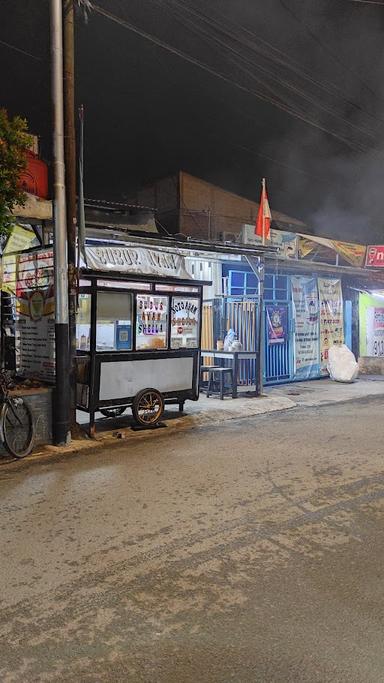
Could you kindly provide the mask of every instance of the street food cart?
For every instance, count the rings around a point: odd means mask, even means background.
[[[136,422],[142,426],[154,426],[161,417],[165,404],[174,403],[182,410],[186,400],[198,400],[199,381],[202,293],[204,282],[194,280],[185,269],[184,257],[180,253],[133,244],[101,243],[95,242],[86,246],[85,260],[82,265],[79,285],[79,303],[76,330],[77,362],[77,408],[88,413],[90,434],[95,432],[95,414],[99,411],[108,416],[121,415],[127,407],[131,407]]]

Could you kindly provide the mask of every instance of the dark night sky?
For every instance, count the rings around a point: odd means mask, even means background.
[[[172,173],[180,168],[253,199],[258,199],[260,177],[267,176],[271,207],[305,220],[325,234],[364,241],[384,239],[384,126],[383,49],[384,7],[343,0],[129,0],[98,0],[99,5],[195,58],[241,86],[243,90],[204,71],[93,12],[86,23],[79,12],[77,16],[76,86],[78,103],[84,102],[86,113],[86,195],[107,199],[130,198],[140,183]],[[28,118],[31,131],[41,134],[42,152],[49,159],[50,145],[49,0],[0,0],[0,40],[19,47],[39,59],[15,51],[0,43],[2,71],[1,105]],[[313,122],[313,126],[288,114],[287,106]],[[248,91],[261,93],[263,101]]]

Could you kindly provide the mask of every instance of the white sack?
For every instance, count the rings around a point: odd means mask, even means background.
[[[335,381],[347,383],[353,382],[358,377],[358,363],[357,363],[354,355],[344,343],[343,345],[334,345],[330,347],[329,351],[327,368],[331,378]]]

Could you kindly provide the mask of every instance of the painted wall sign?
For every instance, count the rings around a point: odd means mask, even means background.
[[[368,356],[379,357],[384,357],[384,307],[375,307],[371,306],[366,309],[366,347]]]
[[[367,247],[366,262],[366,267],[384,267],[384,245],[371,245]]]
[[[267,334],[268,344],[282,344],[286,342],[287,338],[288,314],[287,306],[268,305],[266,306],[267,326]]]
[[[188,280],[192,279],[191,275],[186,271],[184,257],[175,253],[145,248],[137,246],[86,246],[87,267],[91,270],[109,272],[120,272],[130,274],[156,275],[163,277],[175,277]]]
[[[321,370],[322,374],[327,374],[327,368],[329,348],[335,344],[342,344],[344,340],[343,309],[343,303],[341,283],[341,279],[318,278],[318,282],[320,306],[320,354]]]
[[[291,279],[293,306],[293,310],[295,322],[295,344],[294,348],[295,370],[295,376],[302,379],[306,379],[318,376],[320,371],[319,344],[319,310],[317,282],[315,278],[294,276]]]
[[[381,316],[376,315],[376,323],[375,320],[374,311],[384,310],[384,297],[381,295],[376,295],[360,292],[359,297],[359,353],[361,357],[380,355],[382,346],[381,342],[384,337],[381,333]]]

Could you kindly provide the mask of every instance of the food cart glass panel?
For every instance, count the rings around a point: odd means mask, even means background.
[[[114,292],[98,292],[97,299],[96,351],[104,351],[120,351],[132,349],[132,295],[125,292]]]
[[[79,301],[78,310],[76,318],[76,346],[77,350],[90,351],[90,340],[91,318],[91,294],[83,293],[79,295]]]
[[[167,349],[168,343],[168,297],[152,295],[137,294],[136,317],[136,350],[150,350]]]
[[[177,296],[172,297],[171,312],[171,349],[186,348],[197,348],[199,343],[199,327],[200,305],[199,299],[195,298]]]

